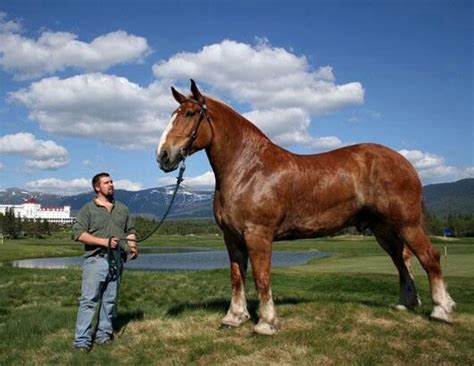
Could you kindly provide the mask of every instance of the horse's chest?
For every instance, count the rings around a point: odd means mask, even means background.
[[[220,226],[239,226],[244,220],[246,210],[243,204],[236,201],[235,197],[229,196],[224,196],[221,194],[215,194],[214,201],[214,210],[216,221]]]

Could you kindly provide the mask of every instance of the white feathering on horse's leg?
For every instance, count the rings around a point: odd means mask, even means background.
[[[229,309],[225,317],[221,321],[221,325],[224,326],[235,327],[239,327],[241,324],[250,319],[250,315],[247,309],[245,294],[245,290],[242,288],[238,295],[236,296],[233,295]]]
[[[449,323],[452,323],[452,317],[449,315],[455,310],[456,304],[452,299],[447,291],[443,279],[439,279],[434,283],[432,283],[432,294],[434,306],[431,315],[430,315],[432,319],[438,320]]]
[[[221,326],[228,327],[239,327],[241,324],[250,319],[250,314],[247,312],[236,313],[229,309],[227,314],[226,315],[221,321]]]
[[[254,327],[254,332],[264,335],[272,335],[278,332],[280,327],[279,321],[277,317],[272,296],[270,289],[270,299],[266,302],[261,302],[259,309],[260,315],[260,319],[258,323]]]

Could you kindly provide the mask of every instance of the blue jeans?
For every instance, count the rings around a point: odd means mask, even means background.
[[[109,268],[109,265],[106,257],[96,255],[85,259],[83,264],[82,287],[82,292],[77,317],[74,346],[80,346],[91,347],[93,340],[93,334],[92,323],[98,303],[101,302],[97,324],[97,330],[95,336],[95,340],[100,343],[111,339],[113,332],[112,319],[116,305],[118,287],[120,280],[120,273],[116,280],[105,283]],[[101,298],[101,293],[103,291]]]

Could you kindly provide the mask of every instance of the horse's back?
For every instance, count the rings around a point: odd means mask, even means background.
[[[341,209],[347,212],[349,217],[359,211],[366,209],[387,218],[398,221],[411,221],[419,219],[422,211],[422,190],[421,183],[415,170],[405,157],[390,148],[377,144],[364,143],[345,147],[319,154],[311,155],[298,155],[296,159],[303,168],[302,180],[306,182],[304,192],[309,192],[306,197],[302,197],[305,207],[312,201],[319,206],[318,212],[338,211],[340,217]],[[302,185],[298,184],[297,189],[301,192]]]
[[[308,161],[318,169],[323,169],[328,172],[332,172],[336,175],[350,174],[357,183],[370,187],[372,189],[380,189],[380,185],[387,187],[395,185],[410,185],[412,189],[417,187],[421,188],[421,183],[415,170],[409,161],[399,153],[385,146],[379,144],[365,143],[352,145],[319,154],[311,155],[300,155],[301,158]]]

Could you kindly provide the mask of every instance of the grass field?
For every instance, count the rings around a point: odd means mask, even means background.
[[[252,319],[237,330],[219,329],[219,321],[225,314],[230,298],[229,270],[215,270],[196,272],[161,272],[125,271],[121,292],[116,342],[109,346],[96,346],[89,355],[72,352],[73,333],[80,289],[80,269],[52,270],[11,268],[7,263],[13,259],[52,256],[81,255],[82,249],[65,234],[49,240],[7,242],[0,246],[0,334],[0,365],[36,364],[125,364],[132,365],[155,364],[228,364],[295,364],[299,365],[368,364],[465,364],[474,365],[474,239],[458,239],[447,242],[448,257],[441,260],[451,295],[458,304],[454,326],[428,320],[431,309],[427,279],[419,266],[415,265],[415,274],[423,305],[413,312],[398,312],[389,307],[398,300],[398,276],[390,260],[371,237],[344,237],[275,243],[274,250],[317,250],[334,253],[333,257],[313,260],[306,265],[273,270],[273,293],[283,329],[273,337],[257,336],[251,330],[257,318],[257,298],[251,278],[248,284],[248,299]],[[193,246],[224,249],[222,238],[214,236],[201,237],[155,236],[142,249],[152,251],[162,247]],[[444,241],[434,238],[433,242],[444,254]]]

